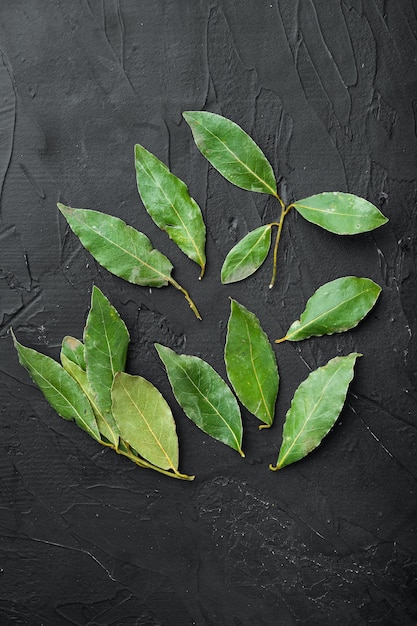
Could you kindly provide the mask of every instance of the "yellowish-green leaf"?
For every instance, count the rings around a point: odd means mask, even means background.
[[[211,164],[229,181],[237,186],[246,190],[272,195],[276,197],[277,191],[275,177],[271,165],[259,147],[253,140],[242,128],[232,121],[222,116],[210,112],[200,111],[189,111],[182,114],[191,129],[194,140],[198,148]]]
[[[62,366],[53,359],[19,343],[12,332],[14,344],[17,351],[21,365],[26,368],[30,375],[54,410],[64,419],[73,421],[95,439],[100,441],[100,434],[92,408],[87,398],[79,385]]]
[[[381,291],[380,287],[370,279],[351,276],[346,276],[327,283],[319,288],[308,300],[304,311],[298,320],[292,323],[284,338],[275,341],[279,343],[286,340],[291,341],[297,341],[312,337],[344,332],[355,327],[364,318],[374,305]]]
[[[158,344],[154,344],[165,367],[174,395],[187,416],[204,432],[234,449],[244,456],[241,448],[242,436],[242,425],[239,407],[235,397],[228,386],[209,364],[198,357],[185,355],[177,355],[172,349]]]
[[[306,380],[301,383],[295,393],[284,425],[282,442],[276,466],[269,466],[273,470],[280,469],[303,458],[318,446],[330,430],[336,421],[344,405],[349,385],[354,375],[354,366],[357,358],[362,355],[352,352],[349,356],[332,358],[326,365],[319,368],[310,373]]]
[[[352,194],[340,192],[324,192],[295,202],[291,205],[307,220],[333,233],[341,235],[352,235],[373,230],[389,221],[371,202]]]
[[[279,378],[275,355],[267,336],[263,330],[257,317],[236,301],[232,299],[225,348],[225,362],[228,376],[237,396],[244,406],[266,425],[259,427],[271,426],[274,418],[275,404],[278,392]]]
[[[65,355],[69,360],[78,365],[81,369],[86,370],[84,347],[83,343],[77,339],[71,336],[65,336],[62,342],[61,351],[61,355]]]
[[[81,368],[78,364],[70,360],[61,350],[61,361],[64,368],[80,386],[90,403],[95,415],[98,428],[102,436],[108,441],[117,449],[119,444],[119,432],[111,412],[106,413],[101,410],[97,403],[96,397],[88,381],[86,371]]]
[[[188,189],[184,182],[171,173],[167,166],[145,148],[138,144],[135,148],[135,162],[137,185],[140,196],[147,211],[159,228],[167,232],[169,236],[187,256],[201,267],[201,277],[204,273],[206,261],[205,250],[205,239],[206,231],[200,207],[189,194]]]
[[[123,440],[149,462],[160,468],[178,473],[178,442],[175,424],[171,410],[160,392],[148,381],[141,377],[120,372],[115,376],[111,392],[113,401],[113,415],[119,428]]]
[[[230,250],[223,264],[221,272],[221,280],[223,284],[226,284],[240,281],[253,274],[264,262],[268,254],[271,243],[271,224],[259,227],[250,232]]]

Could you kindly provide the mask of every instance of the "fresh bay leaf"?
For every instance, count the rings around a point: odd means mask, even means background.
[[[142,201],[147,211],[158,227],[167,232],[169,236],[187,256],[201,267],[201,278],[204,273],[206,261],[205,250],[206,230],[201,211],[199,206],[189,194],[188,189],[184,182],[171,173],[167,166],[138,143],[135,147],[135,162],[137,186]]]
[[[263,330],[257,317],[236,301],[231,298],[231,311],[229,319],[225,348],[225,361],[227,373],[235,392],[242,404],[265,425],[259,427],[271,426],[274,418],[275,404],[278,392],[279,378],[275,355],[267,336]]]
[[[111,388],[116,372],[124,371],[126,362],[127,351],[130,338],[128,330],[117,311],[97,286],[93,286],[90,310],[88,314],[84,331],[84,341],[87,379],[92,389],[101,413],[111,414],[112,401],[111,394]]]
[[[156,466],[165,470],[171,470],[178,474],[178,441],[175,424],[171,410],[160,392],[148,381],[140,376],[133,376],[119,371],[115,376],[112,387],[113,414],[120,431],[123,440],[145,459]]]
[[[96,397],[88,380],[86,371],[73,361],[72,361],[61,351],[61,361],[64,368],[79,385],[89,401],[94,413],[99,431],[112,445],[116,450],[119,445],[119,432],[111,412],[104,413],[97,403]]]
[[[241,447],[243,431],[239,407],[235,397],[228,386],[209,364],[198,357],[185,355],[179,355],[169,348],[160,344],[155,344],[156,349],[165,367],[175,397],[187,416],[204,432],[234,449],[244,456]]]
[[[32,379],[38,386],[49,403],[62,418],[73,421],[95,439],[100,441],[100,435],[94,414],[90,403],[78,384],[62,366],[53,359],[19,343],[12,332],[14,344],[18,354],[21,365],[26,368]]]
[[[197,147],[210,163],[229,181],[237,186],[246,190],[277,196],[277,187],[272,167],[259,147],[253,140],[242,128],[232,121],[222,116],[210,112],[200,111],[188,111],[183,113],[184,118],[190,127]]]
[[[303,458],[319,445],[335,423],[344,405],[349,385],[353,377],[356,359],[362,355],[358,353],[352,353],[347,356],[333,358],[326,365],[319,368],[310,373],[306,380],[301,383],[295,393],[284,424],[283,433],[283,438],[276,466],[269,466],[273,470],[280,469]]]
[[[351,235],[370,231],[386,223],[388,219],[375,206],[365,199],[352,194],[340,192],[324,192],[295,202],[291,205],[307,220],[333,233],[341,235]]]
[[[106,269],[117,276],[137,285],[153,287],[162,287],[170,283],[183,294],[197,318],[201,319],[200,314],[186,290],[171,276],[172,264],[167,257],[153,247],[147,236],[129,226],[121,219],[89,209],[75,209],[58,203],[58,208],[64,216],[73,232],[78,236],[82,244],[98,262]]]
[[[61,355],[65,355],[65,357],[74,363],[78,365],[81,369],[86,370],[84,347],[83,343],[77,339],[71,336],[65,336],[62,342],[61,351]]]
[[[304,311],[301,315],[289,328],[284,338],[275,341],[279,343],[286,340],[291,341],[299,341],[310,337],[343,332],[353,328],[364,318],[374,305],[381,291],[381,287],[370,279],[351,276],[346,276],[327,283],[320,287],[308,300]]]
[[[113,216],[89,209],[78,209],[67,207],[59,203],[58,207],[73,231],[79,238],[82,244],[102,266],[112,273],[132,283],[143,286],[162,287],[168,285],[173,267],[169,259],[153,247],[147,236],[128,225],[122,220]]]
[[[240,281],[253,274],[264,262],[268,254],[271,243],[271,225],[265,225],[257,228],[251,231],[236,244],[229,252],[224,261],[221,272],[221,283],[226,284]]]

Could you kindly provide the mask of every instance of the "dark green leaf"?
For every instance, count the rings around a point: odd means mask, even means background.
[[[276,197],[277,192],[276,183],[272,167],[259,147],[240,126],[228,119],[213,113],[201,111],[189,111],[183,113],[184,118],[191,128],[194,140],[198,148],[211,164],[229,181],[239,187],[251,191],[269,194]]]
[[[189,194],[186,184],[171,173],[165,164],[138,143],[135,147],[135,161],[137,185],[140,196],[147,211],[159,228],[165,231],[186,255],[201,267],[201,277],[204,273],[206,260],[205,253],[205,237],[206,231],[200,208],[195,201]]]
[[[232,299],[225,348],[225,360],[228,377],[238,397],[244,406],[266,425],[270,426],[273,421],[279,382],[278,371],[275,356],[268,338],[263,330],[257,317],[236,301]]]
[[[286,340],[293,341],[299,341],[310,337],[343,332],[355,327],[373,307],[381,291],[380,287],[370,279],[347,276],[327,283],[319,288],[308,301],[305,309],[298,320],[293,323],[288,330],[286,336],[276,342],[279,343]]]
[[[276,466],[270,466],[270,469],[277,470],[282,468],[301,459],[317,447],[330,430],[336,421],[344,405],[349,385],[353,377],[355,363],[360,354],[352,352],[349,356],[333,358],[325,365],[310,373],[306,380],[301,383],[294,395],[283,429],[283,439]]]
[[[117,449],[119,445],[119,432],[111,412],[106,413],[101,410],[97,403],[96,397],[88,381],[86,371],[82,369],[79,365],[72,361],[61,351],[61,361],[64,368],[72,377],[77,382],[88,399],[94,412],[98,428],[101,434]]]
[[[84,346],[82,342],[75,338],[70,336],[65,336],[62,342],[61,354],[84,370],[86,369],[84,349]]]
[[[77,209],[58,204],[59,209],[66,219],[73,232],[77,235],[83,245],[102,266],[112,273],[132,283],[144,286],[161,287],[167,285],[171,278],[172,264],[164,255],[152,247],[150,240],[142,233],[129,226],[119,218],[88,209]]]
[[[169,348],[155,343],[158,353],[165,366],[174,395],[187,416],[204,432],[236,450],[244,457],[241,447],[242,437],[242,425],[240,411],[236,399],[229,388],[223,380],[208,363],[195,356],[179,355]]]
[[[101,413],[111,413],[112,402],[111,395],[111,388],[116,372],[124,371],[129,341],[129,333],[124,323],[121,319],[116,309],[111,305],[109,301],[97,287],[93,286],[91,301],[91,306],[84,331],[84,339],[87,379],[92,389]]]
[[[388,219],[373,204],[362,198],[351,194],[340,192],[324,192],[295,202],[292,206],[307,220],[333,233],[341,235],[350,235],[370,231],[386,223]]]
[[[33,380],[38,386],[47,400],[58,414],[66,420],[72,420],[95,439],[100,441],[100,435],[92,408],[87,398],[77,383],[60,364],[51,358],[36,351],[19,344],[13,334],[14,344],[18,353],[20,364],[26,368]]]
[[[230,250],[223,264],[221,272],[221,280],[223,284],[231,283],[240,281],[251,275],[260,267],[267,257],[271,243],[271,225],[258,227],[258,228],[250,232],[237,244]]]
[[[122,438],[144,458],[158,467],[167,470],[172,470],[177,474],[178,462],[178,442],[175,425],[171,410],[161,394],[151,383],[139,376],[132,376],[125,373],[119,373],[115,376],[112,388],[113,408],[113,414],[120,431]]]

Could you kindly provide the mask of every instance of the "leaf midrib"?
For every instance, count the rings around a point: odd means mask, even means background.
[[[252,343],[248,324],[246,319],[244,319],[249,345],[250,357],[252,367],[254,374],[259,390],[262,401],[267,414],[269,418],[269,423],[272,423],[272,417],[263,392],[263,389],[259,380],[257,372],[254,364],[253,351]]]

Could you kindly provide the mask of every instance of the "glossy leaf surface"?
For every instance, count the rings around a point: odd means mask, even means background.
[[[73,232],[77,235],[83,245],[102,266],[112,273],[132,283],[144,286],[161,287],[168,284],[173,266],[167,257],[152,247],[150,240],[142,233],[129,226],[119,218],[88,209],[77,209],[58,204],[59,209],[66,219]]]
[[[20,363],[28,372],[54,410],[64,419],[73,421],[95,439],[100,441],[100,435],[92,408],[87,398],[78,384],[62,366],[53,359],[19,343],[13,335],[14,344],[18,353]]]
[[[112,388],[113,414],[123,439],[145,459],[160,468],[177,472],[178,464],[178,442],[175,424],[171,410],[162,395],[150,382],[139,376],[134,376],[124,373],[119,373],[115,376]]]
[[[283,438],[276,466],[269,466],[274,470],[280,469],[303,458],[319,445],[335,423],[344,405],[349,385],[353,377],[356,359],[362,355],[352,352],[349,356],[332,358],[326,365],[311,372],[307,379],[301,383],[294,395],[283,429]]]
[[[236,399],[230,389],[223,380],[208,363],[195,356],[179,355],[169,348],[158,344],[154,344],[165,367],[174,395],[187,416],[204,432],[236,450],[244,457],[241,447],[242,439],[242,425],[240,411]]]
[[[386,223],[388,220],[371,202],[352,194],[340,192],[325,192],[294,202],[292,206],[307,220],[333,233],[341,235],[351,235],[370,231]]]
[[[268,254],[271,243],[271,225],[265,225],[257,228],[250,232],[230,250],[223,264],[221,272],[221,280],[223,284],[226,284],[240,281],[253,274],[264,262]]]
[[[119,432],[111,412],[104,413],[98,405],[96,397],[88,380],[86,371],[74,362],[69,359],[61,352],[61,361],[64,368],[79,385],[89,401],[93,410],[99,431],[116,449],[119,444]]]
[[[299,341],[310,337],[343,332],[355,327],[373,307],[381,291],[381,287],[369,279],[349,276],[334,280],[320,287],[307,302],[306,307],[299,320],[295,321],[289,328],[285,337],[276,341]]]
[[[191,128],[194,140],[198,148],[211,164],[229,181],[239,187],[251,191],[269,194],[275,196],[277,191],[275,178],[271,165],[261,150],[248,134],[234,122],[222,116],[210,112],[200,111],[189,111],[183,113],[184,118]]]
[[[102,413],[111,413],[112,402],[111,395],[111,388],[116,372],[124,371],[129,341],[129,333],[124,323],[121,319],[117,311],[110,303],[98,287],[93,286],[91,301],[91,306],[84,331],[84,339],[87,379],[94,393],[98,407]]]
[[[140,196],[147,211],[159,228],[165,231],[186,255],[201,267],[201,276],[204,272],[206,260],[205,253],[205,239],[206,231],[200,208],[194,199],[190,197],[187,187],[184,182],[171,173],[167,166],[145,148],[138,144],[135,148],[135,162],[137,185]]]
[[[78,339],[77,339],[68,335],[63,338],[61,348],[61,354],[64,354],[69,360],[78,365],[81,369],[85,370],[85,365],[84,344]]]
[[[278,391],[279,379],[275,355],[267,336],[263,330],[257,317],[243,306],[234,300],[231,300],[231,311],[229,319],[225,348],[225,360],[228,377],[239,399],[245,407],[267,426],[273,424],[275,405]]]

